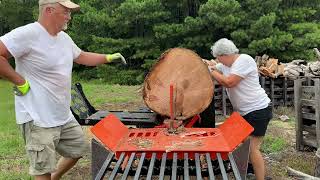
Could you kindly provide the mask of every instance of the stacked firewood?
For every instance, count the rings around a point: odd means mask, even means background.
[[[305,76],[305,74],[307,67],[307,62],[304,60],[293,60],[292,62],[288,63],[285,64],[285,66],[283,74],[284,77],[288,77],[290,79],[295,79],[300,76]]]
[[[278,63],[278,59],[271,58],[270,59],[268,55],[263,55],[262,57],[258,56],[257,55],[255,59],[259,70],[259,73],[264,76],[273,77],[271,78],[276,78],[281,75],[283,75],[285,66],[284,64],[280,64]]]
[[[262,76],[266,76],[274,78],[276,78],[281,75],[290,79],[295,79],[301,76],[312,77],[316,76],[320,76],[320,53],[318,49],[314,47],[314,50],[317,56],[317,61],[309,62],[300,59],[294,60],[289,63],[280,63],[279,64],[278,59],[271,58],[270,59],[268,55],[258,56],[255,58],[259,71],[259,72]]]
[[[295,79],[300,76],[311,77],[320,76],[320,53],[318,49],[314,47],[314,51],[317,57],[317,61],[307,62],[304,60],[295,60],[291,62],[286,64],[285,70],[284,72],[284,76],[293,79]]]

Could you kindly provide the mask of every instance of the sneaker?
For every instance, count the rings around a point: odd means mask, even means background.
[[[247,174],[254,174],[254,172],[253,165],[250,163],[248,163],[247,172]]]

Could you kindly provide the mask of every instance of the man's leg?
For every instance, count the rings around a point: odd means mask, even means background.
[[[260,146],[263,140],[263,136],[253,136],[251,137],[250,148],[250,159],[254,169],[256,179],[259,180],[264,180],[265,174],[265,170],[264,161],[262,155],[260,151]]]
[[[29,161],[30,166],[29,167],[29,174],[33,176],[37,180],[51,180],[51,174],[55,169],[56,162],[55,145],[55,139],[58,139],[59,134],[57,128],[44,128],[34,125],[33,121],[29,121],[19,126],[26,145],[26,150]]]
[[[59,142],[56,149],[58,153],[62,156],[59,160],[57,166],[57,170],[53,172],[51,176],[52,180],[57,180],[61,178],[63,174],[64,174],[73,167],[82,156],[88,151],[89,147],[89,145],[85,138],[85,136],[83,132],[81,127],[76,120],[74,120],[62,126],[62,128]]]
[[[49,174],[43,174],[45,175],[40,175],[34,176],[34,179],[37,180],[51,180],[51,175]]]
[[[43,175],[37,175],[35,176],[35,180],[51,180],[51,175],[49,174],[45,174]]]
[[[51,180],[59,180],[62,176],[64,174],[75,165],[80,158],[69,158],[61,157],[58,162],[57,166],[57,170],[51,174]]]

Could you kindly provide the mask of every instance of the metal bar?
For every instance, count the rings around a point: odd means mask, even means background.
[[[107,157],[100,169],[98,173],[95,178],[95,180],[102,180],[110,163],[114,156],[114,153],[112,152],[110,152]]]
[[[172,168],[171,180],[176,180],[177,176],[177,153],[173,153]]]
[[[223,179],[223,180],[227,180],[228,179],[227,176],[223,161],[220,153],[216,153],[219,164],[219,165]]]
[[[189,161],[188,157],[188,153],[184,153],[184,178],[182,179],[187,180],[189,180],[189,170],[188,159]]]
[[[170,107],[170,113],[169,128],[169,133],[172,132],[176,131],[174,129],[174,110],[175,112],[174,108],[173,97],[174,99],[173,91],[174,89],[172,88],[174,88],[172,84],[170,84],[170,105],[169,103]]]
[[[142,167],[146,154],[147,153],[142,153],[141,156],[139,163],[137,168],[136,173],[134,177],[134,180],[138,180],[141,172]]]
[[[202,180],[201,172],[201,168],[200,163],[199,153],[195,153],[195,160],[196,170],[196,174],[197,180]]]
[[[127,164],[126,168],[122,176],[122,180],[126,180],[130,169],[135,156],[135,153],[131,153],[130,157]]]
[[[206,153],[206,159],[208,167],[209,177],[210,180],[215,180],[214,173],[211,160],[210,153]]]
[[[173,86],[174,85],[170,84],[170,105],[169,103],[170,107],[170,120],[174,120],[174,114],[173,99]]]
[[[125,155],[124,151],[123,154],[122,152],[114,168],[113,169],[113,170],[109,178],[109,180],[113,180],[116,176],[119,168],[125,156]]]
[[[160,173],[159,176],[159,180],[163,180],[164,179],[164,175],[166,163],[167,153],[163,153],[161,163]]]
[[[156,153],[152,153],[152,155],[148,171],[147,176],[146,180],[147,178],[147,180],[151,180],[152,175],[153,173],[154,165],[156,157]]]
[[[237,179],[235,180],[241,180],[241,177],[237,166],[233,156],[232,153],[229,153],[228,156],[233,170],[235,178]]]

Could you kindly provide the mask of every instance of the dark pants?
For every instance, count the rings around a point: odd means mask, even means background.
[[[207,108],[201,113],[200,114],[201,120],[200,122],[195,124],[195,127],[213,128],[215,127],[215,111],[214,100],[214,96],[211,102]]]
[[[272,118],[273,117],[272,110],[272,106],[269,105],[269,106],[263,109],[257,110],[249,113],[242,117],[253,127],[254,127],[254,130],[251,135],[256,136],[264,136],[266,132],[269,122]]]

